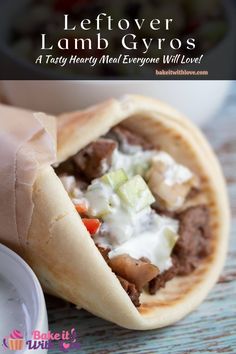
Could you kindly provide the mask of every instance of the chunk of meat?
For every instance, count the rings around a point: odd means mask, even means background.
[[[191,172],[191,171],[184,166],[176,163],[174,160],[168,160],[169,156],[164,153],[162,153],[166,161],[162,161],[162,157],[158,156],[154,156],[151,167],[148,171],[146,175],[148,185],[156,199],[157,202],[160,208],[171,211],[176,211],[180,209],[184,204],[187,197],[191,189],[198,183],[197,179]],[[186,174],[186,180],[181,181],[180,175]]]
[[[117,276],[122,286],[127,293],[133,303],[136,307],[139,307],[140,305],[139,299],[140,295],[140,292],[138,291],[133,283],[131,283],[128,281],[119,276]]]
[[[181,213],[174,216],[180,220],[180,225],[178,233],[179,237],[172,254],[172,260],[173,266],[150,281],[149,286],[149,290],[150,294],[155,294],[157,290],[165,286],[166,282],[167,282],[177,275],[187,275],[197,268],[201,260],[205,257],[210,254],[211,248],[211,244],[210,240],[211,236],[209,222],[209,209],[204,205],[187,208],[186,210]]]
[[[125,150],[124,147],[126,144],[139,146],[143,148],[145,150],[149,150],[153,149],[153,145],[146,140],[146,139],[141,136],[136,134],[125,128],[121,126],[117,126],[112,129],[111,130],[109,134],[112,134],[109,136],[112,136],[118,141],[120,146],[122,150]]]
[[[180,222],[179,232],[178,233],[180,237],[179,238],[174,248],[173,253],[177,260],[178,274],[181,275],[186,275],[192,272],[198,265],[202,258],[203,258],[210,254],[211,249],[211,245],[210,241],[211,235],[209,222],[210,218],[208,209],[204,204],[199,206],[191,207],[179,214],[178,218]]]
[[[151,263],[140,260],[137,260],[125,254],[123,255],[117,256],[109,260],[109,265],[116,274],[127,280],[132,283],[134,283],[137,289],[140,290],[151,280],[156,277],[159,272],[159,269]]]
[[[57,175],[61,176],[62,175],[71,175],[75,176],[75,167],[72,159],[68,159],[60,164],[60,165],[55,168],[54,169]]]
[[[108,171],[111,166],[112,160],[112,155],[118,144],[114,141],[109,139],[99,139],[91,143],[74,156],[73,159],[76,165],[89,181],[100,177]]]
[[[177,267],[173,265],[172,267],[162,273],[158,275],[153,279],[149,282],[149,292],[152,296],[153,295],[161,288],[165,287],[166,283],[167,282],[173,278],[177,273]]]
[[[131,300],[136,307],[140,306],[139,300],[140,292],[141,291],[138,291],[134,284],[123,278],[119,276],[117,276],[122,286],[129,296]],[[108,264],[110,260],[107,253],[111,252],[109,248],[106,248],[96,245],[104,259]]]

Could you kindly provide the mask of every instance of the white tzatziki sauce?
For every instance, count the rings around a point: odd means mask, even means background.
[[[111,258],[124,254],[127,254],[136,259],[143,257],[147,258],[162,272],[172,266],[171,257],[171,253],[178,236],[179,221],[171,218],[159,215],[148,205],[138,212],[127,204],[110,185],[105,183],[100,179],[93,180],[86,192],[76,191],[75,181],[70,176],[62,178],[62,183],[70,194],[73,185],[75,189],[73,195],[80,199],[72,199],[76,205],[76,200],[82,200],[86,202],[88,206],[87,217],[98,217],[102,222],[99,233],[93,236],[95,243],[102,247],[111,249],[108,255]],[[192,172],[186,167],[177,163],[168,153],[162,151],[150,150],[144,151],[141,147],[135,146],[129,150],[129,146],[125,146],[125,151],[122,152],[116,149],[113,154],[111,167],[109,171],[116,171],[123,168],[129,179],[138,174],[144,177],[153,164],[159,161],[165,165],[164,180],[169,186],[184,183],[193,177]]]
[[[138,259],[142,257],[148,258],[152,264],[156,265],[161,272],[172,266],[170,254],[172,250],[166,231],[169,230],[176,235],[178,231],[179,224],[177,220],[160,216],[148,206],[137,212],[132,208],[127,206],[121,198],[114,191],[111,186],[103,182],[99,179],[95,179],[84,194],[82,199],[85,200],[88,206],[88,215],[91,217],[96,217],[101,214],[102,224],[99,233],[93,237],[96,244],[100,246],[111,250],[108,255],[111,258],[123,254],[127,254],[134,258]]]
[[[6,279],[0,275],[0,335],[1,341],[6,337],[8,337],[13,330],[17,330],[24,334],[28,334],[29,328],[30,318],[26,307],[24,303],[13,284],[12,284]],[[12,353],[12,351],[4,350],[4,353]]]
[[[137,216],[136,223],[133,223],[133,225],[131,236],[124,242],[117,246],[117,239],[114,240],[114,232],[112,237],[107,237],[106,246],[112,250],[108,253],[109,259],[119,255],[126,254],[136,259],[144,257],[149,259],[151,263],[157,266],[161,272],[169,268],[172,264],[170,256],[172,249],[165,231],[169,230],[176,234],[177,234],[179,225],[178,221],[170,218],[158,216],[155,212],[149,211],[145,214]],[[123,221],[121,219],[118,225],[123,225]],[[102,242],[104,241],[101,238],[101,246],[105,246]],[[118,237],[119,226],[116,233]]]
[[[113,154],[112,159],[111,171],[112,170],[117,170],[121,168],[125,170],[125,171],[129,177],[134,175],[139,174],[143,176],[150,166],[152,158],[158,153],[156,151],[148,150],[150,151],[136,150],[134,153],[130,154],[123,153],[116,149]]]

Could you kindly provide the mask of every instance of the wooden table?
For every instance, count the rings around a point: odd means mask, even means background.
[[[73,327],[79,330],[81,349],[72,350],[68,353],[105,354],[160,353],[168,354],[201,353],[236,353],[236,83],[234,83],[225,103],[220,111],[208,125],[205,130],[209,140],[213,146],[222,164],[228,184],[228,190],[230,197],[233,218],[228,256],[224,270],[218,282],[205,301],[197,310],[175,325],[163,329],[139,332],[123,329],[106,321],[93,316],[82,310],[78,311],[70,304],[55,298],[46,296],[50,331],[59,331]],[[55,349],[48,352],[52,354],[56,354],[60,352]]]

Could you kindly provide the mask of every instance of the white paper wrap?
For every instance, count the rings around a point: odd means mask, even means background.
[[[27,242],[27,236],[33,211],[33,205],[32,198],[33,186],[39,169],[56,161],[56,121],[54,117],[46,115],[42,113],[35,113],[2,105],[0,105],[0,204],[0,241],[18,252],[22,252]]]

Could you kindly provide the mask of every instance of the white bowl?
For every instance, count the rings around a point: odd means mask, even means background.
[[[199,125],[203,125],[212,117],[222,104],[227,94],[231,81],[200,81],[196,80],[194,81],[94,81],[5,81],[3,84],[3,91],[9,102],[14,105],[31,109],[55,114],[67,111],[82,109],[112,97],[119,97],[125,94],[138,94],[153,97],[165,101],[186,115]]]
[[[24,340],[31,340],[33,330],[38,330],[42,333],[47,333],[48,329],[47,312],[43,293],[38,280],[29,266],[15,253],[8,248],[1,244],[0,245],[0,341],[1,353],[13,353],[13,351],[3,346],[2,348],[3,339],[9,337],[10,333],[15,330],[21,331],[24,336]],[[25,349],[25,350],[14,351],[14,353],[28,354],[33,351]],[[47,353],[47,350],[37,350],[37,354]],[[8,340],[7,345],[9,346]]]

